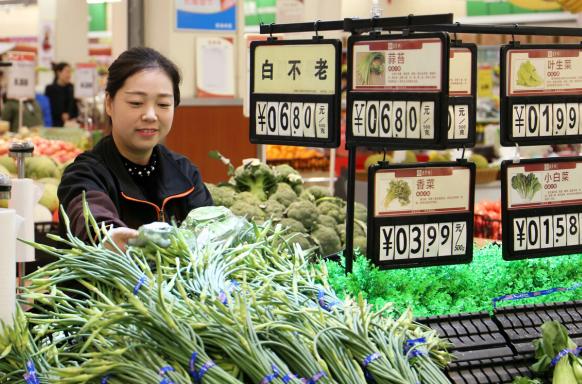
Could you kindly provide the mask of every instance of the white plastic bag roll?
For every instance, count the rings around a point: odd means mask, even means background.
[[[0,302],[0,320],[11,326],[16,308],[16,233],[18,225],[17,215],[13,209],[0,209]]]
[[[36,195],[36,188],[32,179],[12,179],[11,199],[9,203],[9,207],[15,210],[17,215],[21,216],[24,220],[16,237],[23,240],[34,241],[34,208],[38,198]],[[16,252],[17,262],[31,262],[35,261],[35,252],[34,248],[19,241],[16,242]]]

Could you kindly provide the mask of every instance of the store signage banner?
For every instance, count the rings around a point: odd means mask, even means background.
[[[291,40],[283,41],[272,39],[265,41],[256,41],[251,43],[250,126],[250,142],[257,144],[276,144],[336,148],[340,140],[339,116],[341,108],[341,90],[340,86],[341,76],[341,41],[333,39],[314,39],[305,40]]]
[[[503,231],[503,258],[510,260],[578,253],[582,253],[582,232],[580,228],[582,216],[582,157],[563,157],[557,158],[523,160],[517,164],[509,161],[502,162],[502,209]]]
[[[225,37],[199,37],[196,41],[196,96],[203,98],[233,98],[235,95],[235,83],[234,42],[233,38]]]
[[[35,96],[35,69],[36,61],[35,54],[31,53],[17,52],[9,52],[6,59],[13,64],[8,71],[7,88],[7,97],[13,99],[33,99]]]
[[[582,143],[582,49],[581,45],[554,45],[509,45],[502,47],[501,54],[501,143],[506,146],[521,145],[537,145]]]
[[[476,100],[477,48],[475,44],[466,44],[454,42],[450,48],[449,57],[449,102],[447,132],[447,147],[454,147],[456,148],[468,146],[472,147],[475,143],[476,131]]]
[[[92,63],[78,63],[75,68],[74,80],[75,78],[74,87],[75,97],[80,98],[90,98],[96,96],[97,92],[97,71],[96,64]]]
[[[471,163],[452,162],[433,164],[395,165],[391,166],[377,165],[368,169],[368,243],[369,257],[381,268],[395,268],[439,265],[470,262],[472,258],[473,230],[473,211],[475,182],[475,166]]]
[[[443,33],[416,34],[412,37],[392,36],[351,36],[348,41],[348,77],[346,142],[348,146],[356,145],[380,148],[389,147],[395,149],[445,148],[447,144],[447,120],[449,109],[449,36]],[[458,78],[461,83],[466,79]]]
[[[236,0],[175,0],[176,18],[176,28],[179,30],[199,30],[222,31],[236,31]]]

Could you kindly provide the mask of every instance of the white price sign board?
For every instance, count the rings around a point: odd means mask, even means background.
[[[570,45],[514,46],[510,45],[502,47],[501,56],[501,143],[506,146],[521,145],[538,145],[582,143],[582,45]]]
[[[89,98],[94,97],[97,93],[98,88],[97,85],[97,69],[96,64],[92,63],[78,63],[75,68],[75,72],[74,76],[75,80],[74,87],[75,97],[80,98]]]
[[[509,260],[576,253],[582,252],[582,233],[579,228],[582,215],[582,157],[560,158],[524,160],[517,164],[505,161],[502,165],[502,205],[504,258]]]
[[[473,210],[474,194],[475,166],[471,163],[441,163],[437,164],[378,166],[374,166],[369,169],[368,210],[368,255],[380,268],[397,268],[448,264],[469,262],[472,258]]]
[[[35,97],[35,64],[36,62],[34,53],[16,52],[10,52],[7,56],[7,60],[13,64],[8,71],[7,88],[7,97],[13,99],[31,99]]]

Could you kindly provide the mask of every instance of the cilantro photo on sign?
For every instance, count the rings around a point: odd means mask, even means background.
[[[357,71],[356,78],[356,85],[384,85],[386,81],[385,78],[385,63],[386,61],[384,52],[359,52],[355,54],[356,64],[355,66]]]

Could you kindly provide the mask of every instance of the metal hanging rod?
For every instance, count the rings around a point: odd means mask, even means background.
[[[441,31],[455,33],[488,34],[529,35],[558,36],[582,36],[582,28],[554,27],[507,25],[481,25],[453,23],[453,13],[447,14],[421,15],[413,15],[398,17],[380,18],[358,19],[347,18],[342,21],[338,20],[332,21],[320,21],[300,23],[278,24],[261,24],[260,29],[260,34],[289,33],[340,30],[353,33],[362,33],[381,30],[391,30],[396,31],[400,30],[423,31]]]

